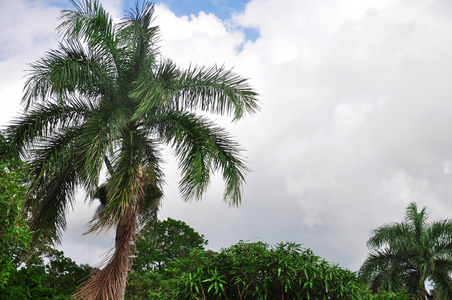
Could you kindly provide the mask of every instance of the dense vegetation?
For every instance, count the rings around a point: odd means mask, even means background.
[[[381,292],[375,295],[368,288],[357,276],[354,272],[329,263],[314,254],[311,250],[302,248],[298,245],[291,243],[281,243],[273,247],[261,242],[250,243],[240,242],[217,253],[194,249],[186,257],[172,261],[167,269],[162,272],[145,273],[137,272],[132,273],[127,295],[128,299],[302,299],[409,299],[405,294]],[[139,290],[137,282],[144,283]]]
[[[374,293],[359,279],[356,273],[329,263],[317,256],[309,249],[304,249],[299,245],[292,243],[281,243],[273,247],[262,242],[249,243],[242,241],[217,253],[204,249],[206,240],[183,222],[170,219],[156,223],[156,227],[147,227],[143,232],[154,238],[150,240],[143,237],[138,241],[136,256],[137,261],[130,275],[125,298],[133,300],[146,299],[399,299],[409,299],[403,292],[391,292],[381,291]]]
[[[204,249],[208,241],[184,222],[171,219],[160,221],[153,219],[142,229],[140,237],[136,240],[132,266],[125,297],[129,299],[375,299],[449,299],[451,283],[450,273],[452,269],[452,223],[449,219],[427,223],[426,208],[418,212],[416,203],[407,206],[405,222],[386,224],[374,230],[368,242],[371,252],[358,274],[329,263],[317,256],[310,250],[293,243],[281,243],[273,247],[262,242],[251,243],[241,242],[217,253]],[[27,216],[23,208],[23,204],[28,188],[28,169],[22,162],[3,160],[0,166],[0,215],[1,219],[0,226],[0,299],[69,299],[83,281],[100,271],[87,265],[78,265],[64,254],[45,245],[30,243],[31,235],[26,222]],[[426,286],[428,279],[433,285],[433,290],[428,293]]]
[[[31,238],[31,233],[26,222],[26,214],[23,209],[25,199],[28,188],[27,185],[27,172],[25,166],[17,160],[9,161],[4,160],[0,162],[0,287],[6,286],[16,268],[16,261],[25,254],[25,250],[29,245]]]
[[[405,300],[409,297],[402,292],[389,292],[382,290],[374,294],[359,278],[356,273],[332,264],[317,256],[310,250],[293,243],[283,243],[273,246],[260,242],[249,243],[243,241],[217,252],[203,249],[208,241],[184,222],[170,219],[145,226],[134,253],[135,261],[129,277],[125,298],[130,300],[147,299],[334,299]],[[0,299],[70,299],[71,294],[78,289],[82,281],[99,271],[87,265],[78,265],[62,252],[49,248],[46,252],[37,252],[29,258],[22,257],[18,260],[7,284],[0,288]],[[177,247],[182,251],[174,251]]]
[[[37,252],[29,257],[15,260],[15,269],[10,273],[9,281],[0,288],[0,300],[21,300],[50,299],[69,300],[71,296],[77,289],[80,286],[81,282],[93,274],[97,270],[87,265],[79,265],[69,258],[64,256],[63,252],[49,248],[46,252]]]

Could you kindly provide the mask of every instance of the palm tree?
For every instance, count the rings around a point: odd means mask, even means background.
[[[399,289],[407,290],[412,295],[413,299],[433,299],[434,295],[430,294],[425,287],[427,282],[432,282],[436,294],[442,299],[450,299],[452,295],[452,281],[451,277],[452,267],[452,220],[437,221],[430,224],[427,223],[427,215],[425,206],[419,213],[415,203],[411,203],[406,209],[405,221],[401,223],[392,223],[384,225],[374,230],[367,244],[371,252],[358,273],[370,286],[373,291],[384,290],[395,291]]]
[[[89,227],[88,233],[98,233],[116,227],[115,247],[104,268],[79,290],[75,297],[86,299],[123,299],[133,241],[141,226],[155,215],[162,193],[163,172],[160,167],[162,146],[172,148],[178,160],[182,178],[179,184],[183,200],[199,200],[207,187],[213,172],[221,169],[225,184],[224,200],[231,205],[240,205],[244,178],[248,170],[240,153],[240,147],[223,128],[217,126],[205,116],[209,113],[232,116],[234,121],[258,111],[257,94],[250,87],[247,80],[223,67],[194,67],[179,69],[172,61],[160,58],[157,46],[159,27],[152,26],[154,5],[146,2],[129,11],[119,24],[114,24],[110,16],[96,0],[71,0],[75,9],[62,11],[62,24],[57,28],[63,36],[58,49],[50,51],[41,59],[32,64],[24,90],[23,102],[25,106],[24,113],[7,129],[8,152],[9,156],[20,156],[29,163],[34,177],[27,206],[31,213],[30,224],[37,240],[59,241],[66,226],[65,213],[73,205],[77,188],[84,188],[89,199],[100,199],[100,205]],[[105,173],[106,181],[100,183]]]

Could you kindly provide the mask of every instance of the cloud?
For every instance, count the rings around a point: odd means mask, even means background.
[[[366,254],[365,243],[370,230],[387,222],[400,220],[406,205],[413,200],[428,207],[434,217],[446,217],[451,208],[448,199],[452,194],[449,173],[444,170],[451,162],[451,141],[447,129],[451,128],[450,73],[450,36],[452,27],[446,7],[428,2],[373,1],[361,2],[331,1],[327,3],[290,1],[251,1],[244,12],[232,19],[237,25],[258,28],[260,36],[255,42],[246,41],[241,52],[229,60],[250,78],[261,95],[263,110],[257,118],[229,127],[245,146],[253,173],[249,175],[243,204],[239,211],[226,213],[234,220],[223,234],[212,232],[222,225],[208,220],[221,220],[226,208],[221,204],[215,205],[199,219],[198,206],[184,206],[184,216],[212,235],[211,244],[226,246],[233,238],[252,239],[259,236],[265,241],[294,240],[314,249],[329,259],[357,270]],[[187,59],[206,45],[199,43],[174,56],[186,55]],[[228,48],[221,49],[227,59],[236,52],[230,43]],[[175,45],[183,40],[175,39],[171,42]],[[212,53],[213,60],[222,59]]]
[[[56,46],[56,39],[55,28],[57,25],[56,19],[59,13],[57,8],[48,6],[41,2],[33,1],[11,1],[0,4],[0,8],[3,13],[0,19],[0,26],[2,29],[0,36],[0,100],[2,105],[2,109],[0,113],[0,124],[3,126],[7,124],[13,115],[15,115],[20,108],[19,104],[21,97],[22,88],[25,81],[23,77],[27,68],[27,63],[34,61],[51,46]]]

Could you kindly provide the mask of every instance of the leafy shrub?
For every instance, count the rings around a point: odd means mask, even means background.
[[[173,286],[176,285],[177,280],[166,275],[161,272],[154,271],[150,271],[140,272],[133,271],[129,272],[128,281],[126,292],[126,300],[157,299],[172,300],[175,298],[174,293]]]
[[[186,258],[174,261],[170,272],[174,278],[178,279],[173,287],[175,299],[323,299],[370,299],[374,300],[387,299],[409,299],[402,293],[382,293],[374,296],[360,280],[355,273],[331,264],[317,256],[309,249],[302,249],[300,245],[292,243],[281,243],[274,247],[261,242],[253,243],[239,242],[239,243],[223,250],[218,254],[209,254],[204,251],[194,250]]]

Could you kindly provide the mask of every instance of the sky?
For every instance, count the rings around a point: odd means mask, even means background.
[[[157,2],[155,23],[161,27],[161,55],[174,61],[180,66],[224,64],[248,79],[260,96],[261,113],[234,123],[223,117],[212,118],[228,129],[244,149],[248,167],[252,170],[247,176],[242,205],[233,209],[222,201],[223,187],[220,177],[215,177],[201,202],[183,203],[178,191],[179,172],[169,150],[165,152],[165,196],[159,215],[161,219],[171,218],[184,221],[209,241],[208,249],[218,250],[240,241],[261,241],[271,244],[288,241],[298,243],[331,262],[354,271],[358,270],[368,253],[366,242],[372,230],[386,223],[402,221],[406,207],[411,201],[428,210],[431,221],[449,218],[452,213],[452,38],[452,3],[448,0],[277,0],[230,1],[226,0],[170,0]],[[17,0],[0,2],[0,125],[6,126],[21,109],[20,102],[27,66],[57,45],[58,37],[54,30],[58,23],[59,9],[70,6],[66,0]],[[96,264],[113,244],[113,235],[95,237],[82,235],[94,209],[85,202],[81,191],[73,211],[68,214],[69,225],[59,249],[79,263]],[[133,1],[103,0],[103,5],[119,21],[124,10],[133,6]]]

